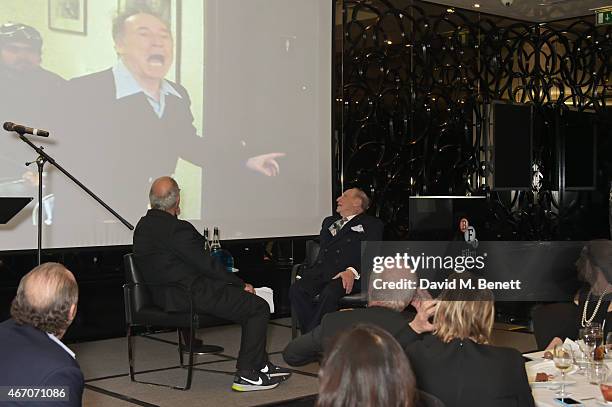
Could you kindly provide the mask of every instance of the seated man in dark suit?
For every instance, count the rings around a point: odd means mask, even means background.
[[[410,343],[418,339],[420,334],[431,331],[434,327],[429,321],[435,310],[437,301],[421,300],[421,295],[415,295],[416,290],[404,289],[377,289],[381,284],[411,280],[416,281],[416,276],[408,269],[389,269],[380,274],[372,275],[368,287],[368,308],[343,310],[327,314],[323,318],[321,323],[311,331],[295,339],[289,343],[283,352],[283,359],[292,366],[299,366],[319,360],[324,351],[328,349],[337,335],[350,329],[359,324],[367,323],[375,325],[390,333],[404,349]],[[416,315],[409,323],[411,315],[403,312],[410,303],[418,310]],[[376,285],[372,284],[375,278],[380,280]]]
[[[363,191],[357,188],[353,188],[345,191],[337,200],[337,216],[330,216],[324,219],[320,233],[320,250],[316,262],[311,268],[304,271],[299,279],[290,287],[290,298],[292,306],[298,317],[302,333],[307,333],[320,323],[324,314],[338,310],[338,302],[341,297],[352,292],[356,280],[360,279],[361,247],[361,241],[378,241],[382,239],[383,225],[380,220],[365,213],[369,206],[369,199]],[[320,295],[318,303],[313,302],[316,295]]]
[[[0,386],[21,387],[29,386],[51,388],[65,388],[66,398],[53,405],[81,406],[84,378],[73,352],[60,341],[76,314],[78,295],[78,287],[73,274],[59,263],[45,263],[35,268],[22,278],[11,307],[11,318],[0,324],[0,358],[2,366],[0,370]]]
[[[266,301],[255,295],[252,285],[247,284],[213,260],[208,253],[204,251],[204,239],[190,223],[177,218],[180,212],[180,190],[175,180],[169,177],[162,177],[154,181],[149,196],[151,208],[139,221],[134,233],[134,248],[135,260],[141,271],[146,282],[155,284],[174,283],[181,284],[190,289],[193,294],[195,310],[238,323],[242,326],[241,346],[237,362],[237,371],[232,388],[237,391],[247,391],[271,389],[290,376],[290,371],[276,366],[269,362],[265,351],[267,329],[269,317],[269,307]],[[189,301],[182,292],[160,291],[153,290],[152,294],[155,302],[167,311],[184,311],[189,309]]]

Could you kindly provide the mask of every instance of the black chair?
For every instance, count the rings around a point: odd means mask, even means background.
[[[295,282],[298,277],[300,272],[307,268],[312,266],[316,261],[320,247],[318,243],[313,240],[308,240],[306,244],[305,258],[303,263],[295,264],[292,269],[291,278],[291,285]],[[340,309],[353,308],[361,308],[367,306],[367,297],[365,292],[359,292],[348,295],[342,297],[339,302]],[[292,306],[291,319],[292,338],[295,339],[297,337],[297,333],[299,322],[296,313]],[[315,303],[319,300],[318,294],[314,299]]]
[[[183,352],[181,348],[180,328],[190,328],[190,335],[192,339],[196,329],[213,324],[217,324],[222,320],[206,314],[199,314],[195,312],[192,297],[189,289],[179,284],[150,284],[144,282],[135,262],[134,255],[130,253],[124,256],[124,261],[126,282],[123,286],[127,332],[129,371],[131,381],[141,383],[162,386],[180,390],[188,390],[191,386],[194,367],[194,360],[193,341],[189,341],[188,363],[184,365]],[[134,356],[134,340],[133,329],[138,326],[151,327],[162,327],[176,329],[178,336],[178,343],[158,339],[151,337],[150,338],[178,346],[180,366],[187,369],[187,374],[185,386],[175,386],[159,383],[140,381],[135,378],[136,374]],[[182,290],[189,299],[190,307],[190,312],[181,313],[167,312],[153,303],[150,291],[150,287],[157,287]],[[223,348],[219,346],[207,345],[205,351],[212,354],[223,352]],[[147,333],[139,335],[148,338]]]

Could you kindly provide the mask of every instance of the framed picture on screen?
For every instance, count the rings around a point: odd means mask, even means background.
[[[48,25],[51,30],[67,32],[85,35],[87,34],[87,0],[48,0]]]

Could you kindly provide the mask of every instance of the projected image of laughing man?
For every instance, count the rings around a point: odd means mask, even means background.
[[[174,43],[168,21],[147,8],[129,9],[113,21],[112,35],[118,59],[112,68],[73,79],[69,82],[74,102],[71,142],[83,145],[83,151],[95,151],[97,154],[83,154],[76,170],[85,173],[84,178],[92,189],[129,220],[136,220],[147,206],[146,193],[152,181],[161,175],[174,172],[179,156],[201,167],[204,144],[193,124],[189,95],[184,87],[165,78],[174,60]],[[200,196],[201,184],[194,193]],[[119,143],[110,142],[110,138]]]
[[[112,67],[102,71],[72,79],[69,84],[74,105],[72,110],[70,127],[71,139],[64,141],[79,145],[78,151],[94,151],[95,154],[83,154],[72,159],[70,167],[83,177],[87,185],[129,221],[135,222],[148,205],[144,198],[153,180],[165,174],[174,174],[179,157],[200,168],[205,168],[204,156],[206,145],[194,126],[189,94],[184,87],[166,78],[174,61],[174,40],[169,22],[147,7],[129,8],[114,19],[112,31],[114,46],[118,59]],[[270,176],[278,175],[279,169],[276,155],[265,154],[257,157],[245,158],[229,157],[238,161],[247,160],[241,164],[251,170]],[[194,200],[202,195],[202,184],[191,179],[183,181],[185,195]],[[200,207],[193,213],[187,213],[188,219],[202,219],[202,211]]]

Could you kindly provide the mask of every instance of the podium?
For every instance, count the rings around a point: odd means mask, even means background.
[[[26,206],[35,198],[31,197],[0,197],[0,224],[5,224],[9,222],[14,216]]]

